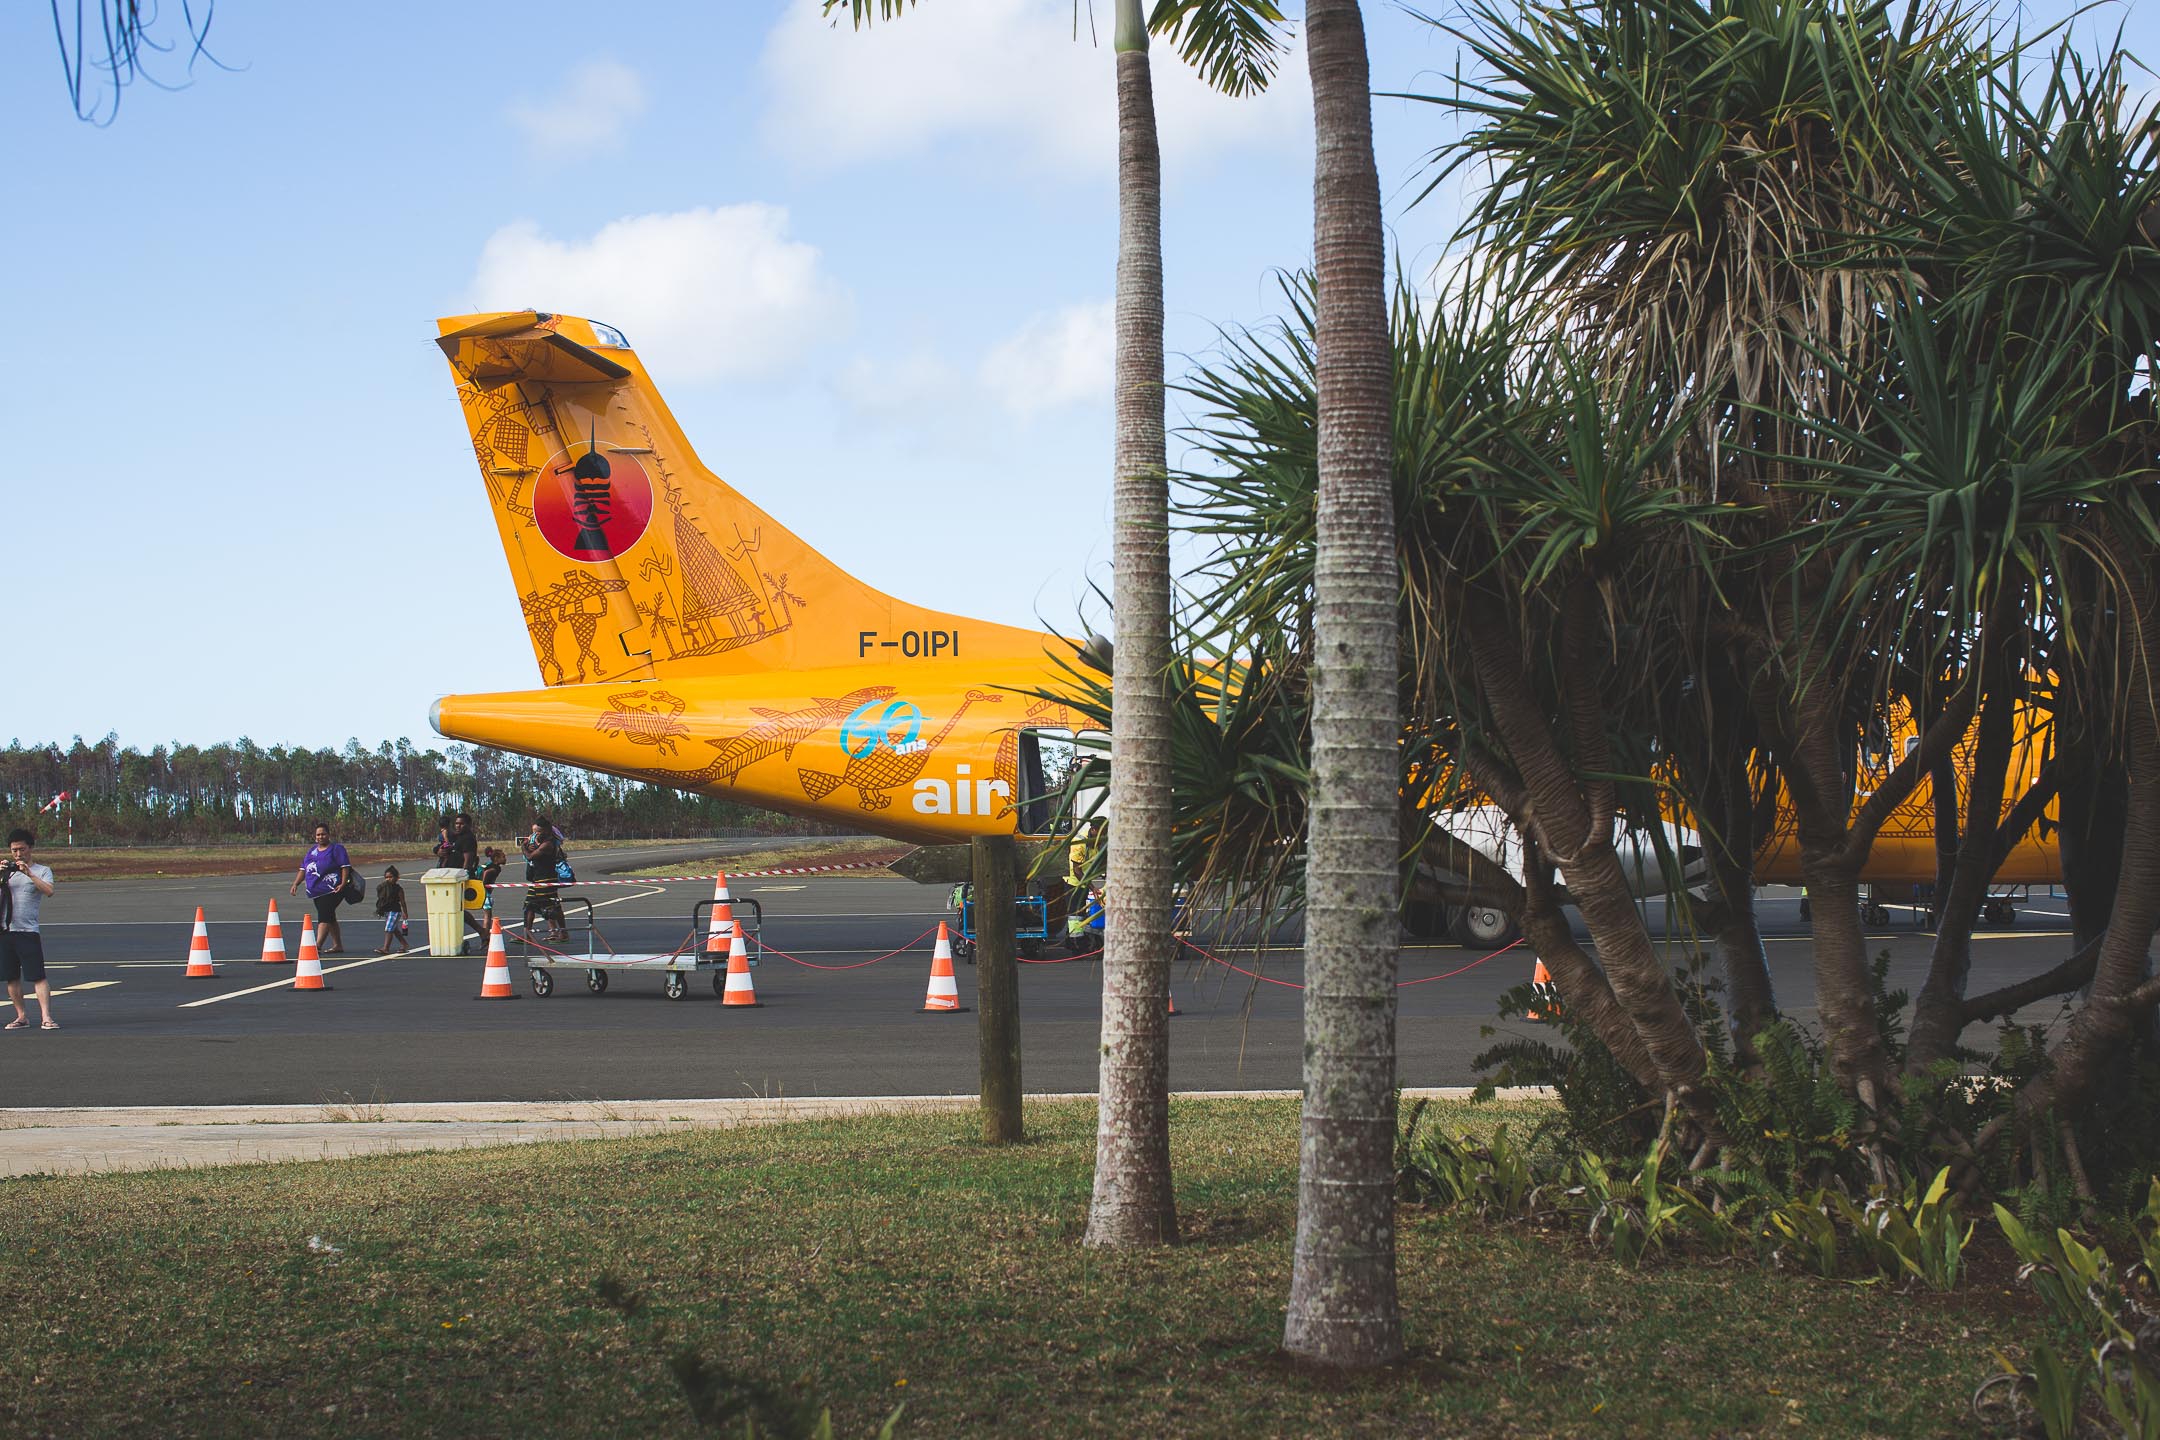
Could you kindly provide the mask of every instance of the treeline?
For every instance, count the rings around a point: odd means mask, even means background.
[[[170,744],[139,751],[111,733],[93,744],[77,736],[70,745],[10,743],[0,754],[0,809],[10,825],[27,823],[57,839],[69,819],[35,812],[66,791],[76,844],[296,842],[317,819],[328,819],[345,839],[389,841],[432,837],[444,812],[469,811],[483,835],[518,834],[536,810],[580,840],[738,833],[814,833],[818,826],[731,801],[712,799],[484,747],[450,744],[444,750],[418,749],[405,737],[370,749],[351,739],[340,749],[258,745],[247,738],[205,746]]]

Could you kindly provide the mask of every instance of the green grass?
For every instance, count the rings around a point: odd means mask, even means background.
[[[1094,1110],[1072,1103],[1029,1107],[1030,1144],[1002,1152],[981,1145],[973,1116],[892,1117],[314,1164],[0,1182],[0,1330],[9,1352],[0,1433],[80,1436],[278,1434],[692,1435],[702,1433],[669,1358],[692,1348],[709,1370],[805,1390],[833,1407],[840,1437],[866,1435],[904,1399],[900,1436],[994,1436],[1970,1435],[1966,1401],[1997,1347],[2016,1353],[2039,1323],[1992,1282],[1946,1298],[1904,1294],[1692,1260],[1633,1272],[1559,1234],[1406,1211],[1399,1244],[1402,1295],[1416,1359],[1385,1376],[1348,1379],[1304,1373],[1277,1358],[1295,1204],[1296,1110],[1289,1102],[1205,1101],[1175,1105],[1175,1159],[1187,1244],[1142,1256],[1104,1255],[1078,1246],[1089,1186]],[[641,1297],[628,1318],[595,1290],[603,1281]]]

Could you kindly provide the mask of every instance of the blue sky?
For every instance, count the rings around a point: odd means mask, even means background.
[[[901,23],[862,35],[829,28],[801,3],[582,5],[354,7],[223,0],[211,37],[222,62],[173,94],[137,85],[106,129],[72,117],[44,5],[0,7],[0,112],[18,201],[4,250],[15,348],[0,424],[37,458],[8,477],[7,607],[35,615],[34,640],[17,639],[0,737],[313,743],[432,737],[424,716],[436,694],[536,686],[535,667],[433,331],[437,314],[528,305],[588,314],[627,330],[707,464],[843,565],[907,599],[996,620],[1070,627],[1107,575],[1110,447],[1108,314],[1115,248],[1113,64],[1068,0],[933,0]],[[1266,98],[1210,97],[1160,46],[1155,55],[1166,169],[1165,254],[1172,374],[1213,347],[1218,328],[1264,323],[1275,311],[1275,276],[1309,257],[1311,134],[1301,54]],[[1413,275],[1430,272],[1458,218],[1447,195],[1412,206],[1442,119],[1433,107],[1378,101],[1378,157],[1396,248]],[[1394,5],[1367,6],[1376,89],[1441,89],[1455,59],[1447,37]],[[2128,24],[2133,51],[2160,51],[2160,17],[2104,6],[2085,26]],[[2058,3],[2020,11],[2028,28],[2068,9]]]

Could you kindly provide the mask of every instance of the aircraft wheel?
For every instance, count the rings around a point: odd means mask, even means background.
[[[1887,907],[1877,904],[1868,904],[1863,907],[1862,916],[1863,924],[1874,927],[1887,927],[1890,922],[1890,915]]]
[[[595,970],[587,970],[585,977],[585,982],[589,991],[595,995],[604,994],[608,988],[609,978],[605,971]]]
[[[1457,943],[1467,948],[1495,949],[1511,943],[1521,936],[1513,918],[1504,911],[1494,907],[1472,905],[1457,909],[1451,921],[1450,930]]]
[[[668,1000],[677,1001],[683,999],[687,991],[687,984],[680,972],[672,972],[667,977],[665,983],[665,995]]]
[[[1983,907],[1983,919],[1989,924],[2001,926],[2014,925],[2016,917],[2015,910],[2009,901],[1990,900]]]
[[[544,998],[551,995],[554,985],[551,973],[545,969],[534,968],[529,971],[529,978],[533,992],[537,997]]]

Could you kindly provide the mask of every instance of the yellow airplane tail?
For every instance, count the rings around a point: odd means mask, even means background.
[[[1040,658],[1043,635],[935,611],[897,601],[845,572],[702,465],[623,335],[608,326],[564,315],[525,311],[444,318],[439,329],[544,684],[788,671],[906,660]]]

